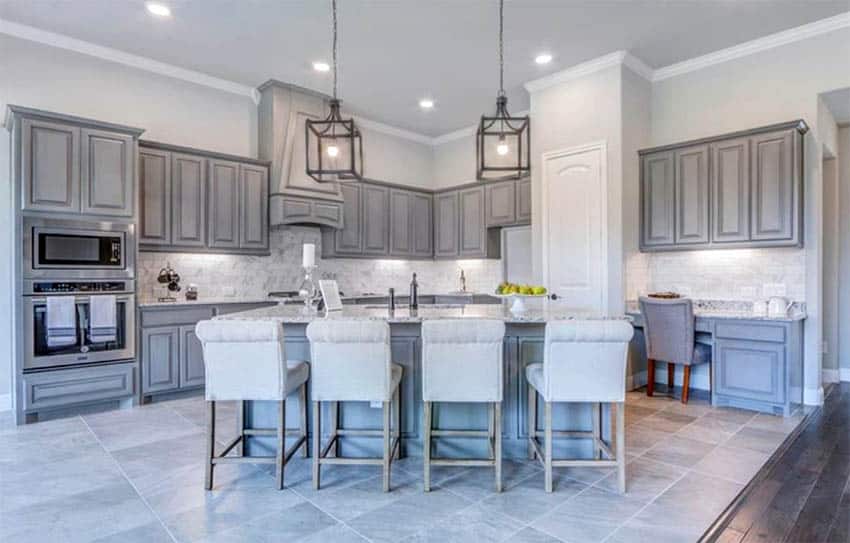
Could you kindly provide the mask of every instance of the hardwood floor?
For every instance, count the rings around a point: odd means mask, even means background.
[[[765,465],[766,472],[756,476],[757,481],[729,516],[727,525],[706,540],[727,543],[780,542],[809,543],[850,541],[850,383],[842,383],[832,388],[822,409],[812,414],[808,423],[772,465]]]

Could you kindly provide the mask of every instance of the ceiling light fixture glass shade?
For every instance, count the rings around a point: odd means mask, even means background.
[[[309,119],[305,122],[306,154],[306,173],[319,183],[362,179],[363,162],[362,136],[353,119],[344,119],[340,112],[341,101],[337,97],[337,11],[336,0],[332,0],[333,38],[333,97],[329,102],[330,112],[324,120]]]
[[[507,108],[507,97],[504,90],[503,80],[504,68],[503,42],[504,0],[499,1],[499,44],[500,88],[497,96],[495,116],[482,115],[476,134],[476,161],[477,177],[480,180],[518,179],[530,175],[530,116],[512,117]]]

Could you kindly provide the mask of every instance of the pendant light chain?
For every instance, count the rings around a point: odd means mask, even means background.
[[[333,32],[333,48],[332,52],[333,62],[333,98],[337,99],[337,0],[332,0],[332,10]]]
[[[500,85],[499,96],[505,96],[504,85],[504,42],[503,37],[504,15],[504,0],[500,0],[499,19],[500,17],[499,28],[499,56],[500,78]]]

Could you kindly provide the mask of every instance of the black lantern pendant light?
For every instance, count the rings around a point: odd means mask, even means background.
[[[362,179],[363,163],[361,134],[353,119],[343,119],[340,112],[341,101],[337,98],[337,7],[336,0],[332,0],[333,40],[333,98],[329,101],[330,111],[325,120],[307,120],[305,124],[306,148],[306,173],[318,182],[329,182]]]
[[[499,0],[499,54],[500,86],[496,102],[496,116],[482,115],[476,137],[476,154],[477,176],[478,180],[509,179],[519,179],[530,174],[530,120],[528,116],[520,117],[512,117],[507,108],[507,99],[504,89],[504,56],[503,52],[504,0]]]

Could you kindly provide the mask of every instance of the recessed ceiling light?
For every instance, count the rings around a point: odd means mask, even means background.
[[[158,3],[154,2],[147,2],[146,7],[149,12],[154,15],[162,17],[167,17],[171,15],[171,11],[169,7],[163,4]]]
[[[431,99],[429,99],[425,98],[427,99],[422,99],[419,101],[419,105],[421,109],[426,109],[424,110],[432,109],[434,106],[434,101]]]
[[[536,64],[541,65],[548,64],[552,59],[553,58],[551,54],[546,53],[542,53],[535,57],[535,60]]]
[[[319,61],[313,63],[313,69],[318,72],[327,72],[330,70],[330,66],[328,63]]]

